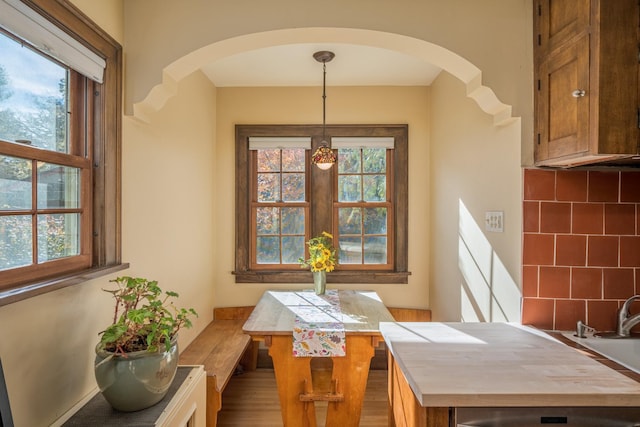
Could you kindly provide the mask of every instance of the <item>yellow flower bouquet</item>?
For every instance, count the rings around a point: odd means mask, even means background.
[[[320,271],[330,272],[335,269],[336,259],[335,250],[331,243],[333,237],[330,233],[323,231],[321,236],[314,237],[307,242],[309,249],[309,260],[304,260],[303,258],[299,258],[299,262],[302,268],[310,267],[312,272],[322,272]]]

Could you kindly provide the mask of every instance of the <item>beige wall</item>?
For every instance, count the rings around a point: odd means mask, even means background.
[[[187,343],[212,319],[216,230],[214,218],[215,195],[218,191],[213,162],[215,146],[216,112],[216,90],[202,73],[197,72],[178,85],[178,94],[148,123],[141,123],[129,117],[125,117],[123,129],[123,259],[131,264],[128,275],[139,275],[159,280],[161,288],[179,292],[181,305],[195,308],[199,315],[195,328],[181,332],[180,344]]]
[[[117,41],[122,44],[124,43],[124,9],[123,4],[124,0],[69,0],[84,13]]]
[[[203,2],[196,0],[128,0],[124,3],[126,19],[125,24],[127,54],[125,112],[132,114],[133,104],[141,102],[152,93],[155,100],[170,96],[173,82],[171,74],[187,72],[211,59],[198,53],[214,45],[217,59],[261,46],[268,33],[270,37],[265,46],[307,42],[321,44],[327,42],[363,44],[400,50],[410,46],[405,53],[428,61],[430,57],[424,55],[424,49],[413,42],[427,42],[447,50],[458,57],[444,60],[445,69],[458,67],[458,60],[470,62],[482,72],[473,76],[461,72],[470,93],[486,100],[486,90],[475,92],[481,83],[495,93],[500,101],[511,106],[515,117],[521,117],[522,154],[521,163],[530,165],[533,161],[532,134],[533,101],[532,6],[530,0],[422,0],[402,0],[387,2],[365,0],[308,2],[302,8],[297,0],[276,0],[268,2],[224,1]],[[346,35],[345,29],[371,31],[363,38],[351,33]],[[293,29],[302,31],[274,36],[275,32]],[[405,37],[404,41],[389,41],[393,36]]]
[[[521,195],[520,140],[520,121],[499,127],[493,126],[489,116],[480,111],[472,101],[465,97],[464,87],[458,80],[442,72],[431,87],[431,161],[429,165],[431,220],[431,272],[430,276],[431,304],[434,319],[442,321],[520,321],[520,287]],[[504,211],[504,233],[486,232],[484,223],[486,211]]]
[[[214,170],[212,166],[215,132],[215,89],[201,73],[195,73],[179,83],[176,94],[150,123],[140,123],[131,118],[125,118],[123,124],[123,259],[131,264],[131,268],[118,274],[143,276],[158,280],[163,289],[180,293],[179,305],[195,308],[200,314],[195,327],[180,334],[180,344],[183,348],[211,318],[213,305],[214,201]],[[96,387],[93,371],[94,348],[100,331],[109,324],[112,314],[112,298],[101,290],[110,286],[108,280],[117,276],[113,275],[8,305],[0,308],[0,353],[5,370],[15,425],[33,427],[47,426]],[[122,26],[122,20],[112,2],[86,2],[103,26],[115,29]]]
[[[327,124],[385,124],[408,123],[409,130],[409,269],[412,273],[408,285],[335,285],[341,289],[373,289],[379,292],[385,303],[392,306],[429,308],[428,264],[429,242],[429,200],[428,187],[429,177],[427,165],[429,157],[429,89],[425,87],[332,87],[327,89]],[[234,124],[316,124],[322,121],[322,88],[217,88],[217,136],[216,183],[234,183]],[[232,185],[218,185],[216,195],[215,306],[255,305],[265,288],[304,288],[310,285],[294,285],[236,284],[233,277],[235,242],[234,189]]]
[[[0,354],[3,363],[15,425],[19,427],[26,426],[47,426],[96,385],[93,375],[93,349],[97,341],[97,334],[108,322],[111,315],[110,299],[101,289],[107,286],[109,277],[35,297],[0,308]],[[122,0],[113,0],[101,2],[81,1],[73,1],[111,33],[116,40],[123,41]]]
[[[213,197],[202,197],[215,193],[213,171],[211,164],[215,123],[215,90],[202,74],[195,74],[181,83],[177,94],[157,116],[151,124],[140,124],[129,118],[124,121],[123,171],[123,259],[132,265],[120,275],[142,276],[158,280],[163,290],[173,290],[180,294],[178,306],[194,307],[200,314],[193,329],[181,332],[179,344],[183,349],[212,317],[214,236],[213,231]],[[112,298],[101,290],[110,286],[108,282],[114,275],[36,297],[0,308],[0,348],[16,426],[36,427],[49,425],[96,386],[93,371],[94,348],[100,331],[109,324],[112,314]]]
[[[147,96],[151,88],[162,80],[161,70],[178,59],[202,47],[223,40],[248,34],[290,28],[344,28],[365,29],[400,34],[437,44],[466,58],[483,71],[485,83],[497,92],[499,98],[516,107],[517,116],[531,112],[532,46],[531,0],[421,0],[398,0],[390,2],[363,0],[328,0],[321,2],[305,2],[303,8],[298,0],[278,0],[259,2],[245,0],[204,2],[197,0],[126,0],[125,5],[127,45],[129,56],[127,79],[131,84],[127,88],[127,107]],[[295,39],[286,43],[297,43]]]
[[[468,59],[483,71],[483,80],[501,100],[514,106],[514,114],[523,118],[500,128],[466,95],[466,85],[444,73],[431,88],[328,88],[327,115],[328,123],[408,123],[410,132],[409,257],[409,285],[339,286],[346,288],[375,288],[388,305],[432,308],[438,320],[459,320],[462,310],[460,289],[466,279],[458,268],[460,217],[459,200],[463,200],[473,220],[479,225],[486,210],[505,210],[505,233],[486,238],[504,267],[491,270],[506,282],[519,283],[520,145],[530,147],[529,139],[520,138],[531,130],[531,25],[529,0],[476,0],[376,2],[373,8],[369,0],[313,2],[302,8],[292,0],[279,0],[270,3],[212,2],[153,0],[73,1],[125,46],[127,99],[141,99],[161,78],[164,65],[205,45],[230,37],[271,29],[304,26],[337,26],[394,32],[434,42]],[[198,71],[177,82],[174,95],[144,123],[126,116],[123,123],[123,257],[132,267],[121,274],[144,275],[181,294],[181,304],[195,308],[202,314],[195,328],[181,335],[181,345],[188,343],[210,318],[212,306],[254,304],[266,286],[233,283],[234,223],[233,124],[239,123],[320,123],[321,95],[320,88],[214,88]],[[37,427],[47,425],[95,387],[92,369],[94,343],[111,315],[111,302],[101,289],[109,285],[107,277],[0,308],[0,325],[11,325],[0,330],[0,354],[5,365],[16,425]]]

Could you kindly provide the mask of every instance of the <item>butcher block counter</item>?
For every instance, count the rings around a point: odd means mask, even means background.
[[[399,323],[380,323],[380,329],[389,350],[389,390],[390,416],[394,417],[396,426],[449,426],[450,408],[465,407],[640,407],[640,383],[596,361],[536,329],[514,324],[498,323],[461,323],[415,322]]]

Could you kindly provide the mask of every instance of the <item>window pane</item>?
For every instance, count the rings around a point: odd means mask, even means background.
[[[37,203],[38,209],[55,208],[78,208],[80,204],[79,196],[80,192],[80,170],[76,168],[38,162],[38,199]]]
[[[304,235],[305,229],[305,220],[304,215],[305,211],[304,208],[282,208],[282,234],[293,235]]]
[[[364,235],[379,234],[387,234],[387,208],[364,208]]]
[[[386,264],[387,260],[387,237],[365,237],[364,242],[364,264]]]
[[[256,218],[257,234],[262,235],[269,234],[267,235],[280,234],[279,221],[279,209],[276,207],[271,207],[267,208],[258,208]]]
[[[79,214],[46,214],[44,215],[38,215],[38,262],[43,262],[70,256],[78,255],[80,252],[79,236],[80,226],[80,218]]]
[[[24,159],[0,155],[0,210],[8,210],[31,209],[32,193],[32,182],[31,161]]]
[[[386,173],[386,148],[365,148],[362,150],[363,158],[363,173]]]
[[[298,258],[304,258],[304,251],[305,245],[304,236],[284,236],[282,239],[282,262],[286,264],[294,264],[298,263]]]
[[[364,175],[363,178],[364,197],[364,201],[371,202],[386,201],[386,175]]]
[[[338,202],[352,202],[361,201],[362,197],[361,190],[361,175],[339,175],[338,180]]]
[[[276,172],[280,170],[280,149],[262,149],[257,151],[258,165],[258,172]]]
[[[0,216],[0,270],[25,266],[32,264],[33,255],[31,215],[22,215],[16,216],[12,215],[10,216]]]
[[[276,264],[280,262],[280,249],[279,245],[280,241],[279,237],[273,237],[261,236],[257,238],[257,252],[256,256],[258,264]]]
[[[305,168],[305,152],[306,150],[302,148],[296,149],[282,149],[282,170],[288,172],[304,172]]]
[[[339,235],[350,234],[362,235],[361,212],[361,208],[341,208],[338,210],[339,220]]]
[[[282,198],[284,202],[300,202],[305,201],[305,177],[304,173],[287,173],[283,175],[283,191],[282,189],[283,196]]]
[[[338,256],[340,264],[362,264],[362,239],[359,237],[340,237],[339,241]]]
[[[346,149],[340,148],[338,151],[338,173],[361,173],[360,157],[361,149]]]
[[[271,202],[280,200],[280,181],[279,183],[280,174],[276,173],[260,173],[257,178],[258,182],[258,202]]]
[[[67,100],[68,74],[66,69],[28,48],[23,46],[7,36],[0,34],[0,102],[0,138],[9,141],[23,142],[33,146],[53,151],[68,153],[67,134]]]

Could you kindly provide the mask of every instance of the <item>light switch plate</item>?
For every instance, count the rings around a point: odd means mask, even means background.
[[[485,214],[485,227],[486,231],[495,232],[504,232],[504,219],[502,211],[487,211]]]

